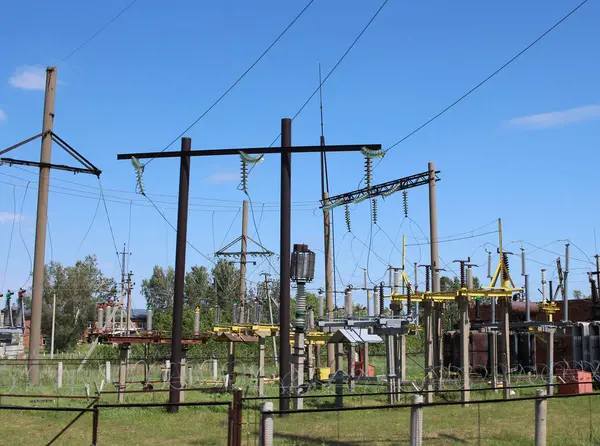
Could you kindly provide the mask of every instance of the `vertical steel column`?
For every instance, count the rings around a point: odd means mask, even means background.
[[[440,284],[438,271],[440,267],[439,263],[438,244],[438,233],[437,210],[436,188],[435,167],[434,162],[428,162],[429,180],[429,206],[430,228],[430,240],[431,268],[433,273],[432,292],[440,292],[439,288]]]
[[[462,373],[462,387],[461,396],[462,402],[466,402],[470,401],[470,372],[469,349],[469,342],[470,326],[468,314],[468,297],[462,295],[459,302],[460,312],[460,365]]]
[[[242,213],[242,232],[241,245],[240,268],[240,287],[239,291],[240,313],[240,319],[243,323],[245,315],[250,312],[246,308],[246,281],[247,259],[247,250],[248,228],[248,200],[243,200]]]
[[[281,153],[281,184],[280,207],[280,322],[280,395],[280,410],[289,410],[289,395],[291,384],[291,374],[290,329],[290,285],[291,215],[291,153]],[[288,147],[292,145],[291,118],[284,118],[281,122],[281,147]]]
[[[426,398],[426,402],[429,403],[433,402],[432,384],[433,374],[433,344],[432,321],[433,317],[432,313],[433,301],[429,300],[423,301],[424,311],[424,319],[425,343],[425,385],[426,383],[425,390],[427,391]]]
[[[178,218],[177,225],[175,271],[172,329],[171,358],[171,371],[169,397],[169,403],[175,404],[180,401],[180,394],[181,360],[183,355],[181,342],[182,338],[183,317],[185,274],[187,231],[190,171],[190,156],[182,156],[180,162],[180,172],[178,206]],[[181,151],[185,153],[191,151],[191,138],[182,138],[181,145]],[[168,406],[168,413],[178,413],[179,406]]]
[[[547,394],[551,397],[554,393],[554,339],[555,327],[549,327],[547,334],[547,365],[548,369],[547,386]]]
[[[501,321],[502,343],[502,365],[504,398],[507,399],[510,397],[510,391],[508,387],[510,386],[510,333],[509,310],[510,302],[509,304],[508,298],[501,298]]]

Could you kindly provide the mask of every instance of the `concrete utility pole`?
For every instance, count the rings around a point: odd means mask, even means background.
[[[270,274],[266,272],[261,273],[265,278],[265,290],[266,298],[268,303],[269,309],[270,325],[273,326],[274,324],[272,307],[271,298],[269,292],[269,283],[270,283],[269,279]],[[273,346],[273,350],[275,367],[276,369],[278,366],[278,361],[276,344],[276,340],[274,336],[271,336]]]
[[[430,252],[431,259],[430,263],[432,272],[432,291],[435,293],[440,291],[439,269],[438,236],[437,211],[436,186],[436,179],[434,162],[428,162],[429,182],[429,206],[430,228]]]
[[[330,211],[325,209],[323,213],[324,223],[324,243],[325,265],[325,278],[326,320],[332,320],[333,316],[333,273],[331,249],[331,240]],[[335,367],[335,344],[327,343],[327,363],[330,367],[330,371],[332,374],[336,372]],[[323,190],[323,200],[326,200],[330,197],[327,191]]]
[[[39,172],[37,209],[32,291],[32,311],[31,315],[28,362],[29,374],[29,384],[35,386],[38,382],[42,302],[44,278],[45,254],[49,186],[50,174],[50,166],[41,164]],[[46,82],[42,134],[42,138],[40,162],[44,164],[50,164],[51,160],[53,123],[55,115],[54,111],[56,87],[56,77],[57,71],[54,66],[46,69]]]
[[[132,285],[132,273],[131,270],[128,274],[127,281],[127,307],[126,330],[126,335],[129,336],[131,331],[131,308],[132,304],[131,299]]]
[[[247,269],[246,265],[247,261],[247,249],[248,227],[248,200],[243,200],[242,213],[242,229],[241,246],[240,269],[240,286],[239,299],[241,311],[241,321],[244,321],[246,294],[246,273]]]

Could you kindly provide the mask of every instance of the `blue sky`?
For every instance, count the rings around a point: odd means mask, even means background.
[[[596,49],[600,31],[596,25],[600,5],[592,0],[526,54],[445,115],[389,152],[373,175],[376,183],[424,171],[428,161],[434,160],[443,180],[438,185],[439,235],[453,240],[439,245],[444,262],[472,255],[472,261],[483,265],[498,236],[494,233],[472,238],[454,239],[494,231],[497,217],[503,218],[506,248],[517,253],[522,244],[531,253],[528,267],[533,284],[539,280],[540,261],[553,277],[555,254],[564,252],[564,240],[570,239],[583,253],[572,246],[571,289],[588,290],[585,272],[595,251],[594,231],[598,214],[594,198],[600,111]],[[156,264],[173,264],[175,235],[148,201],[135,193],[135,174],[129,162],[116,160],[116,153],[160,150],[176,137],[234,81],[305,6],[307,1],[213,2],[138,0],[128,11],[58,68],[55,131],[104,171],[101,179],[118,248],[130,240],[130,268],[136,276],[135,306],[143,306],[138,286]],[[324,86],[325,134],[329,144],[378,143],[387,148],[489,75],[578,4],[574,1],[486,2],[403,2],[391,0]],[[281,118],[293,116],[318,84],[318,63],[327,74],[379,6],[379,2],[316,0],[282,39],[219,105],[188,133],[195,149],[266,146],[278,135]],[[12,2],[4,6],[0,26],[0,147],[6,147],[41,131],[44,68],[58,63],[130,2],[121,0],[98,2]],[[379,226],[370,228],[368,202],[352,207],[352,234],[346,232],[342,208],[335,213],[338,284],[361,285],[364,267],[374,283],[386,273],[384,263],[400,264],[401,256],[388,240],[408,236],[407,260],[421,263],[429,259],[422,229],[428,237],[427,189],[409,191],[409,219],[403,218],[401,193],[379,203]],[[88,253],[96,253],[105,274],[118,276],[118,266],[104,206],[99,200],[96,178],[55,171],[50,185],[48,257],[69,264]],[[240,234],[239,158],[192,159],[189,240],[207,256]],[[34,169],[0,166],[0,274],[7,255],[16,196],[17,217],[3,290],[22,286],[28,278],[34,238],[37,175]],[[320,193],[318,154],[293,157],[293,243],[303,242],[322,250],[322,218],[316,202]],[[278,156],[269,156],[251,172],[249,187],[261,239],[270,250],[278,251]],[[174,225],[178,175],[177,160],[154,160],[144,174],[145,189]],[[355,189],[362,176],[363,160],[359,154],[329,156],[331,194]],[[293,144],[319,144],[319,103],[314,99],[293,123]],[[37,142],[18,150],[19,158],[37,159],[40,150]],[[248,268],[252,282],[271,266],[260,264]],[[188,265],[210,263],[188,248]],[[322,253],[318,252],[316,288],[323,285]],[[55,146],[53,162],[69,161]],[[519,285],[519,260],[515,257],[512,270]],[[367,256],[371,231],[373,252]],[[475,273],[484,278],[485,266]]]

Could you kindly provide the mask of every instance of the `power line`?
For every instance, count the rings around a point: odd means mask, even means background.
[[[367,30],[375,19],[379,14],[389,0],[384,0],[378,9],[368,22],[354,40],[334,66],[319,85],[313,92],[296,113],[293,117],[292,121],[300,114],[316,94],[317,94],[328,79],[335,71],[342,62]],[[270,145],[270,148],[278,140],[281,135],[281,132],[273,141]]]
[[[387,149],[386,148],[386,153],[390,150],[403,142],[441,116],[470,95],[498,74],[531,48],[556,28],[585,4],[589,0],[583,0],[580,4],[573,9],[547,30],[507,62],[452,103],[434,116],[402,138]]]
[[[138,1],[134,0],[124,8],[116,15],[103,26],[81,44],[73,50],[57,64],[57,67],[61,65],[76,53],[84,47],[89,43],[109,26],[113,23],[120,17],[130,8]]]
[[[197,119],[167,145],[161,152],[165,151],[184,135],[215,107],[221,100],[225,98],[230,91],[258,64],[263,58],[279,41],[296,22],[312,4],[315,0],[310,0],[309,2],[292,21],[263,52],[222,95],[207,108]],[[147,166],[154,158],[150,158],[143,166]]]
[[[80,243],[77,252],[77,256],[78,256],[82,246],[88,235],[95,221],[98,212],[99,206],[100,208],[101,197],[99,197],[97,201],[97,205],[94,212],[92,219],[85,234]]]
[[[19,232],[21,240],[22,241],[28,255],[30,263],[30,272],[25,282],[21,288],[23,288],[28,282],[32,274],[33,270],[33,261],[28,247],[24,239],[22,232],[22,227],[21,222],[22,218],[20,218],[18,224],[19,228]],[[29,181],[26,186],[21,205],[20,216],[24,215],[23,214],[24,205],[28,190],[29,186]]]
[[[98,178],[98,182],[100,187],[102,200],[104,205],[104,207],[106,214],[110,231],[112,239],[116,257],[120,268],[122,268],[121,261],[119,257],[119,255],[118,250],[110,217],[107,206],[106,201],[104,198],[104,195],[100,178]]]
[[[13,187],[13,210],[11,230],[10,235],[7,253],[7,257],[4,272],[3,274],[2,287],[0,290],[0,294],[3,293],[4,289],[10,256],[15,225],[17,216],[16,189],[17,188]],[[21,215],[18,216],[21,218]]]

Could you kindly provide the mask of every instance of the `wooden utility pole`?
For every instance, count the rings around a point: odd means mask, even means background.
[[[239,299],[241,311],[240,319],[243,323],[245,312],[246,290],[246,273],[247,269],[246,265],[247,255],[248,223],[248,200],[243,200],[242,213],[242,229],[241,244],[240,267],[240,284]]]
[[[48,197],[50,174],[50,168],[52,145],[52,137],[54,118],[54,111],[56,87],[56,77],[57,71],[55,67],[49,67],[46,71],[46,82],[43,119],[42,136],[38,190],[36,229],[33,272],[32,301],[32,309],[30,329],[28,364],[29,370],[29,384],[35,386],[38,382],[42,303],[44,276]]]

